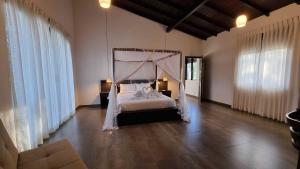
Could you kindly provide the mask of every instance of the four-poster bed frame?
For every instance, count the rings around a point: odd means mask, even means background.
[[[122,111],[117,117],[118,126],[121,126],[133,124],[137,124],[153,122],[165,121],[174,120],[180,120],[182,116],[178,114],[178,109],[176,108],[162,108],[160,109],[141,110],[133,111]],[[175,53],[169,57],[180,54],[180,72],[182,69],[182,53],[181,51],[161,50],[141,49],[133,48],[114,48],[113,51],[113,77],[114,79],[115,71],[115,61],[119,61],[115,59],[115,52],[118,51],[131,51],[144,52],[148,52]],[[155,81],[151,86],[151,87],[155,89],[156,85],[157,75],[157,66],[155,66],[155,75],[156,79],[149,79],[129,80],[125,80],[120,82],[119,84],[141,83],[145,83]],[[131,62],[142,62],[140,61],[128,61]],[[180,77],[182,80],[182,73],[180,73]],[[118,87],[118,92],[119,90],[119,85]],[[146,61],[149,62],[153,62],[151,61]]]
[[[150,122],[155,121],[181,119],[186,122],[191,121],[186,103],[186,98],[183,81],[182,56],[181,51],[163,50],[140,49],[132,48],[114,48],[113,51],[112,63],[113,73],[113,85],[109,94],[109,102],[103,127],[103,131],[118,129],[119,125],[129,124],[139,122]],[[166,74],[179,84],[179,91],[178,103],[169,97],[160,94],[150,88],[150,86],[146,87],[147,83],[152,82],[149,84],[156,82],[158,76],[158,72]],[[118,85],[120,85],[122,91],[118,94]],[[132,64],[121,63],[123,62],[131,62]],[[129,85],[128,83],[134,83]],[[139,89],[135,88],[138,86]],[[118,68],[116,72],[116,67]]]
[[[112,61],[113,65],[112,64],[113,68],[113,77],[114,79],[115,69],[115,61],[118,61],[115,58],[115,52],[118,51],[129,51],[146,52],[153,52],[170,53],[174,53],[174,55],[180,54],[180,72],[182,69],[182,52],[180,51],[168,50],[164,50],[156,49],[158,50],[147,49],[131,48],[113,48],[113,63]],[[180,77],[182,81],[183,80],[182,73],[180,73]],[[139,61],[126,61],[129,62],[141,62]],[[157,65],[156,67],[156,79],[157,77]],[[174,56],[172,55],[168,57]],[[147,62],[151,62],[153,61],[149,61]]]

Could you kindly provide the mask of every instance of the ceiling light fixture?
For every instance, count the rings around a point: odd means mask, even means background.
[[[111,0],[99,0],[99,3],[102,8],[106,8],[104,9],[110,8],[111,4]]]
[[[236,26],[239,28],[246,26],[247,20],[247,16],[245,15],[241,15],[237,17],[236,22]]]

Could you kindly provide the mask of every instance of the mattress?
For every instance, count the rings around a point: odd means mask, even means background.
[[[128,92],[126,93],[119,93],[117,96],[117,100],[118,108],[121,112],[126,111],[133,111],[144,110],[157,109],[172,108],[176,108],[176,101],[171,98],[161,94],[160,95],[159,97],[143,98],[145,97],[138,98],[134,96],[135,94],[135,92]]]

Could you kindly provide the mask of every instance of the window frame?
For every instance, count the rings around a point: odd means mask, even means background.
[[[186,56],[185,59],[185,80],[189,80],[193,80],[194,78],[193,76],[195,69],[194,71],[194,67],[193,64],[191,64],[191,75],[190,79],[188,77],[188,63],[190,63],[196,62],[198,58],[199,59],[203,59],[203,57],[201,56]],[[191,62],[189,61],[191,58]],[[199,79],[194,79],[196,80],[197,80]],[[199,71],[198,73],[200,73]]]

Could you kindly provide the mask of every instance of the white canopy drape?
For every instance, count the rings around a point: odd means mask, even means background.
[[[114,59],[115,67],[113,83],[109,96],[109,102],[106,115],[105,121],[103,126],[103,130],[111,130],[118,129],[116,118],[120,111],[117,106],[117,101],[116,97],[117,93],[117,83],[129,79],[145,79],[155,79],[156,70],[155,68],[156,66],[162,71],[172,78],[180,84],[179,108],[179,112],[181,115],[183,120],[188,122],[190,120],[189,117],[188,110],[186,102],[186,98],[184,90],[184,86],[181,80],[181,73],[182,73],[180,69],[181,57],[180,53],[168,52],[139,51],[115,51],[115,57]]]

